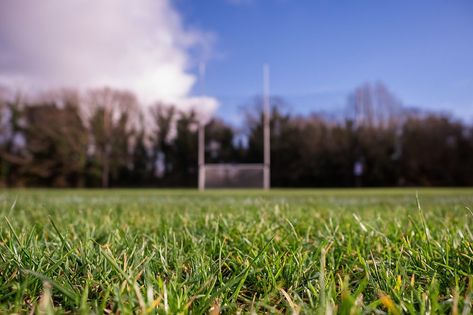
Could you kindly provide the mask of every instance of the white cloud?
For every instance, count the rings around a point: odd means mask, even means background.
[[[203,96],[205,97],[194,97],[185,99],[180,102],[180,108],[188,111],[193,110],[196,112],[198,119],[202,122],[206,123],[211,120],[213,114],[217,109],[219,105],[217,100],[213,98]]]
[[[208,53],[211,34],[185,27],[181,16],[168,0],[75,0],[71,1],[57,0],[0,0],[0,84],[33,91],[64,87],[85,89],[107,86],[119,89],[132,90],[145,105],[157,101],[180,104],[185,108],[190,101],[188,95],[196,81],[196,76],[187,71],[193,61],[189,51],[199,46],[204,53]],[[216,100],[208,98],[204,105],[209,109],[217,107]]]

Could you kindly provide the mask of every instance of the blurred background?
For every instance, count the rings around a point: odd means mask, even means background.
[[[205,124],[205,160],[209,163],[263,163],[263,64],[270,64],[271,186],[277,187],[426,186],[473,186],[473,2],[466,0],[450,1],[432,0],[428,1],[230,0],[141,0],[65,1],[1,0],[0,8],[0,187],[196,187],[198,178],[198,125]]]

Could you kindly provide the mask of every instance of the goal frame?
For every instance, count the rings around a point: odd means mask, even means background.
[[[217,169],[234,168],[239,168],[251,170],[263,170],[263,190],[270,190],[270,109],[269,86],[269,67],[266,63],[263,67],[263,134],[264,152],[263,163],[258,163],[254,164],[246,163],[231,164],[225,163],[213,163],[205,164],[205,124],[201,122],[198,127],[198,189],[203,192],[206,188],[206,169],[211,168]]]

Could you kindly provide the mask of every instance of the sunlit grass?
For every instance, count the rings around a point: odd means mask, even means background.
[[[473,189],[420,190],[418,199],[415,190],[379,190],[307,190],[293,191],[279,190],[268,193],[253,191],[217,191],[201,194],[194,191],[126,190],[101,191],[97,190],[32,190],[4,191],[0,196],[1,213],[0,236],[0,313],[58,312],[129,313],[316,313],[435,313],[470,314],[473,293]]]

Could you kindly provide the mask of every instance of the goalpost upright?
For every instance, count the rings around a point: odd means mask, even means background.
[[[263,91],[264,95],[263,106],[264,141],[264,189],[269,191],[270,185],[270,108],[269,85],[269,65],[264,64],[263,69]]]
[[[205,189],[205,124],[201,117],[198,122],[198,187],[201,192]],[[205,68],[205,64],[201,63],[199,66],[200,85],[201,95],[203,98],[204,94],[204,84]]]

